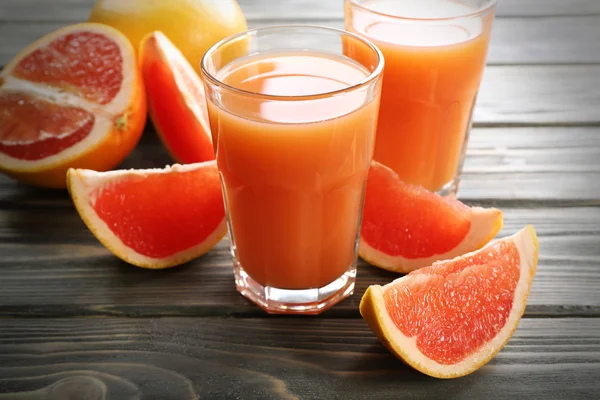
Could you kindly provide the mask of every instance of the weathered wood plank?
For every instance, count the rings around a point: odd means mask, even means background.
[[[529,18],[499,18],[495,21],[493,34],[488,56],[488,65],[509,64],[542,64],[565,63],[600,63],[600,41],[594,39],[600,36],[600,16],[594,17]],[[0,24],[0,65],[5,64],[29,43],[67,23],[55,21],[33,22],[17,22],[9,21]],[[249,20],[249,26],[254,27],[284,23],[311,23],[343,28],[342,19],[326,20],[311,19],[307,20],[296,19],[285,21],[269,15],[268,19]],[[281,6],[288,3],[280,2]],[[324,1],[319,4],[329,3]]]
[[[528,66],[500,67],[486,67],[474,115],[475,124],[575,124],[580,123],[599,124],[600,115],[597,111],[597,104],[600,104],[600,91],[595,89],[600,83],[600,66],[554,66],[550,67]]]
[[[343,15],[343,0],[335,1],[295,0],[238,0],[246,18],[251,21],[256,19],[275,18],[283,21],[300,18],[314,20],[341,19]],[[76,22],[86,20],[95,0],[55,0],[51,1],[31,0],[3,0],[0,4],[0,21],[45,21]],[[498,2],[497,17],[518,17],[581,16],[600,15],[600,4],[595,0],[502,0]]]
[[[600,205],[600,185],[596,184],[600,179],[600,130],[595,128],[475,128],[471,135],[459,196],[466,202],[507,204],[514,205],[536,202],[545,202],[549,204]],[[5,176],[0,175],[0,207],[8,208],[49,207],[70,207],[70,201],[65,191],[37,190],[16,182]],[[173,162],[156,137],[149,122],[143,141],[119,168],[141,168],[162,167]]]
[[[53,209],[0,211],[0,315],[20,315],[25,316],[118,314],[135,315],[263,315],[262,311],[245,300],[235,290],[227,239],[223,241],[206,255],[181,267],[163,271],[150,271],[137,268],[120,261],[99,244],[81,221],[73,208]],[[540,239],[540,262],[527,307],[527,315],[600,315],[600,217],[599,208],[536,208],[532,209],[505,209],[505,227],[499,236],[510,235],[527,224],[533,224],[537,228]],[[358,316],[358,303],[369,284],[385,284],[400,275],[386,272],[360,262],[356,294],[325,313],[330,316]]]
[[[298,399],[302,398],[355,399],[402,398],[480,398],[575,399],[593,399],[600,392],[600,319],[523,319],[511,340],[490,362],[477,371],[461,379],[441,380],[432,378],[413,370],[391,355],[378,341],[361,320],[306,318],[229,319],[219,318],[188,319],[172,318],[151,319],[79,318],[75,319],[3,319],[0,325],[0,399],[39,398],[54,399],[77,398],[207,398],[216,399],[249,398]]]
[[[600,63],[600,41],[594,39],[600,36],[600,15],[590,17],[531,18],[499,18],[495,20],[487,60],[487,65],[536,64],[553,64]],[[334,20],[290,20],[289,23],[312,23],[330,26],[340,29],[345,28],[342,19]],[[250,27],[280,24],[282,20],[276,19],[250,21]]]
[[[311,19],[343,19],[343,0],[335,1],[293,0],[287,0],[283,2],[276,0],[237,0],[248,19],[258,19],[268,17],[282,19],[296,19],[300,18]],[[600,4],[595,0],[498,0],[496,16],[501,17],[539,17],[562,16],[581,16],[600,15]]]

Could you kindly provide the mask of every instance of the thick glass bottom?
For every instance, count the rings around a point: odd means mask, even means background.
[[[323,287],[299,290],[282,289],[261,285],[250,277],[245,271],[236,258],[234,258],[234,273],[237,290],[244,296],[271,314],[302,314],[315,315],[321,313],[352,294],[355,286],[356,272],[356,262],[352,264],[342,276]]]
[[[443,187],[436,191],[437,194],[443,197],[448,197],[455,198],[457,197],[457,193],[460,180],[460,176],[457,176],[451,181],[443,186]]]

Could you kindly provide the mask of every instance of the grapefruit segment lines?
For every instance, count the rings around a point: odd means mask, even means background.
[[[494,208],[469,207],[455,199],[441,197],[423,188],[402,182],[394,171],[373,160],[368,177],[360,239],[359,254],[364,260],[377,267],[395,272],[406,273],[431,264],[435,261],[450,258],[480,248],[487,243],[499,232],[503,225],[502,211]]]
[[[91,23],[80,23],[61,28],[44,36],[21,51],[0,73],[0,171],[18,180],[39,186],[62,188],[66,187],[66,171],[70,168],[86,168],[104,171],[116,167],[133,149],[141,136],[146,120],[147,109],[144,86],[133,49],[127,38],[117,30],[106,25]]]
[[[163,169],[121,170],[102,172],[80,169],[70,169],[68,173],[68,188],[74,203],[82,219],[98,240],[116,256],[133,265],[153,269],[160,269],[176,266],[198,257],[211,249],[223,238],[227,231],[224,208],[216,162],[210,162],[171,166]]]
[[[426,374],[440,378],[453,378],[469,374],[481,367],[497,354],[511,337],[524,312],[532,281],[536,271],[539,247],[535,230],[530,225],[510,236],[496,241],[479,250],[448,260],[437,262],[430,267],[415,271],[384,286],[373,285],[368,288],[361,301],[360,310],[362,316],[384,345],[395,355],[414,368]]]

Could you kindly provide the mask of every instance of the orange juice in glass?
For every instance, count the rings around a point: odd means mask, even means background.
[[[385,69],[374,159],[394,169],[405,182],[421,185],[442,195],[455,195],[458,187],[472,115],[483,71],[494,18],[496,0],[345,0],[345,30],[362,35],[374,43],[384,53]],[[347,54],[359,60],[363,59],[362,48],[346,47]]]
[[[380,95],[383,57],[377,48],[359,36],[335,29],[304,26],[282,26],[256,29],[223,40],[207,52],[202,63],[212,135],[225,200],[234,265],[235,280],[238,291],[270,313],[296,313],[317,314],[353,293],[356,271],[357,247],[366,179],[373,153]],[[343,43],[359,46],[363,52],[360,63],[343,55]],[[235,46],[247,49],[236,57],[227,56]]]

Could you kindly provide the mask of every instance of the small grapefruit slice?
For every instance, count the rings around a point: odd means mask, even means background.
[[[213,147],[203,84],[200,78],[183,55],[167,37],[159,31],[154,31],[146,36],[141,42],[139,54],[148,97],[149,112],[154,126],[164,144],[173,158],[179,163],[190,163],[207,161],[215,158]]]
[[[143,83],[132,46],[125,36],[113,28],[100,24],[82,23],[68,26],[48,34],[21,51],[0,73],[0,170],[15,178],[35,185],[64,188],[66,184],[66,172],[69,166],[101,170],[113,169],[130,153],[137,143],[145,125],[147,108]]]
[[[538,240],[533,226],[528,226],[513,235],[489,244],[481,249],[450,260],[435,262],[431,266],[415,271],[384,286],[373,285],[368,288],[361,301],[360,311],[370,328],[392,353],[417,370],[436,378],[454,378],[466,375],[480,368],[495,356],[512,336],[524,312],[532,281],[536,271],[538,258]]]
[[[402,182],[396,172],[373,160],[368,176],[360,238],[359,254],[364,260],[377,267],[395,272],[405,273],[429,265],[435,261],[451,258],[480,248],[489,242],[503,227],[503,216],[500,210],[492,208],[469,207],[455,199],[442,197],[421,187]]]
[[[98,240],[116,256],[129,263],[143,268],[158,269],[176,266],[198,257],[213,248],[226,234],[225,214],[219,177],[215,160],[202,163],[170,166],[164,169],[122,170],[103,172],[81,169],[70,169],[67,174],[69,192],[82,219]]]

